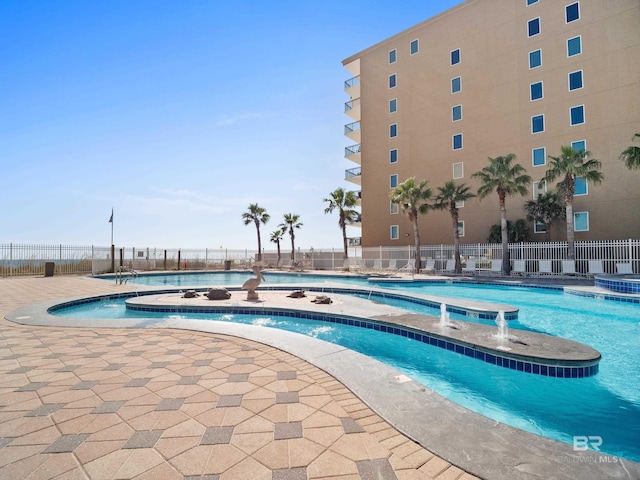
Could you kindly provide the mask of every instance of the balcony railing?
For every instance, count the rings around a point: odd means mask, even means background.
[[[362,243],[362,237],[348,237],[348,245],[351,246],[360,246]]]
[[[345,180],[347,180],[354,177],[357,177],[361,176],[361,167],[358,167],[354,168],[345,170]]]
[[[349,134],[350,133],[355,132],[360,130],[360,122],[358,121],[359,122],[355,122],[348,124],[345,125],[344,130],[345,135]]]
[[[344,89],[347,90],[347,89],[357,85],[360,83],[360,78],[361,77],[357,76],[349,79],[344,82]]]
[[[345,102],[345,113],[346,113],[355,108],[359,108],[360,106],[360,99],[356,99]]]
[[[345,157],[356,154],[361,153],[361,145],[359,144],[349,146],[345,147]]]

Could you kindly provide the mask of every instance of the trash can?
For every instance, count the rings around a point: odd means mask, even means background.
[[[230,260],[225,260],[224,265],[224,269],[227,271],[229,271],[231,268],[232,261]]]
[[[54,274],[54,269],[55,265],[54,262],[46,262],[45,265],[45,271],[44,276],[47,277],[52,277]]]

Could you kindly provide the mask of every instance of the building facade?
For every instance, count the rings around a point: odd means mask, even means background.
[[[559,156],[563,144],[587,150],[602,163],[603,182],[597,186],[577,179],[574,209],[575,240],[639,238],[640,232],[640,171],[628,170],[618,157],[632,142],[633,135],[640,132],[640,0],[470,0],[347,58],[342,63],[352,76],[344,85],[349,98],[344,111],[350,118],[344,133],[354,143],[345,149],[345,157],[357,165],[346,170],[345,179],[361,187],[362,246],[414,244],[412,227],[406,215],[389,202],[391,189],[411,177],[428,180],[432,190],[452,179],[477,191],[479,183],[470,176],[488,164],[486,159],[513,153],[533,180],[527,197],[507,197],[507,212],[510,222],[525,218],[524,201],[538,197],[536,193],[556,188],[541,181],[549,165],[548,156]],[[480,201],[476,197],[460,205],[460,229],[462,243],[486,242],[492,225],[499,223],[498,197],[496,193]],[[451,219],[447,211],[432,211],[419,219],[422,244],[453,243]],[[532,241],[546,241],[544,226],[528,222]],[[563,219],[551,228],[551,240],[567,239]]]

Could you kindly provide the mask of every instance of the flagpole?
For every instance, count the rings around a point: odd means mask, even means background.
[[[113,241],[113,213],[114,215],[113,208],[112,209],[111,215],[109,221],[111,225],[111,272],[115,274],[115,247]]]

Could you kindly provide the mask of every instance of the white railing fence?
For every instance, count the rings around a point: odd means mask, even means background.
[[[145,247],[114,247],[112,256],[112,248],[100,246],[10,244],[0,244],[0,277],[17,276],[92,274],[112,272],[121,266],[138,271],[247,269],[258,260],[267,268],[286,268],[324,270],[362,269],[366,271],[373,269],[399,270],[415,262],[414,246],[386,247],[349,247],[349,260],[345,263],[342,249],[297,249],[292,262],[290,250],[282,249],[279,261],[276,250],[264,250],[260,260],[255,249],[236,250],[217,248],[189,249],[168,249]],[[575,242],[576,272],[587,274],[589,260],[598,260],[602,262],[604,273],[616,273],[616,263],[630,263],[634,272],[640,273],[640,240],[621,240]],[[524,260],[527,273],[537,273],[538,260],[552,260],[553,273],[561,273],[561,261],[567,258],[567,242],[510,243],[509,250],[511,260]],[[460,244],[463,265],[469,260],[475,260],[477,269],[490,269],[491,260],[501,259],[502,251],[500,244]],[[454,258],[454,246],[450,244],[444,245],[422,245],[420,255],[422,265],[429,259],[435,260],[435,270],[443,270],[447,260]]]

